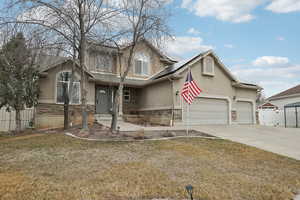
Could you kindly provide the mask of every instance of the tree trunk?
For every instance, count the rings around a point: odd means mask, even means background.
[[[114,99],[113,109],[112,116],[111,128],[112,132],[116,132],[117,130],[117,125],[118,117],[123,117],[119,114],[123,113],[121,109],[123,109],[121,105],[122,104],[121,99],[123,96],[123,82],[120,82],[118,89],[116,92]]]
[[[88,124],[87,105],[87,98],[86,100],[87,95],[86,86],[85,87],[86,79],[85,71],[86,67],[85,63],[86,61],[86,40],[85,23],[84,19],[85,13],[85,7],[84,2],[83,2],[79,4],[79,15],[80,35],[79,54],[79,59],[81,71],[81,85],[80,83],[81,89],[81,99],[82,119],[82,128],[83,130],[87,130],[88,128]]]
[[[16,131],[15,129],[16,133],[20,133],[21,129],[21,114],[19,109],[17,109],[15,110],[16,114],[15,116],[16,126]]]
[[[69,95],[67,89],[68,91],[67,84],[65,83],[63,84],[63,88],[64,104],[64,130],[67,130],[69,127]]]
[[[118,93],[118,99],[114,104],[115,107],[120,109],[120,113],[124,114],[123,113],[123,100],[120,98],[123,98],[123,92],[124,82],[130,69],[132,61],[133,53],[134,55],[135,47],[136,43],[134,42],[131,47],[129,53],[129,55],[127,61],[127,65],[125,70],[123,74],[122,73],[121,60],[119,60],[120,64],[120,79]],[[112,131],[116,131],[117,125],[117,121],[118,109],[114,110],[113,113],[111,127]],[[120,107],[120,103],[122,103],[122,104]]]
[[[81,99],[82,103],[81,101],[82,117],[82,129],[84,130],[88,130],[88,123],[87,106],[87,99],[86,101],[87,92],[85,88],[85,73],[83,69],[82,68],[81,79]]]

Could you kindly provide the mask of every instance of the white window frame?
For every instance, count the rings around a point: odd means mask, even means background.
[[[130,89],[124,89],[123,94],[123,98],[124,102],[129,103],[131,100],[131,93]],[[127,101],[125,98],[125,96],[128,96],[129,98]],[[125,92],[128,92],[128,95],[125,95]]]
[[[58,81],[58,78],[61,73],[67,72],[71,73],[71,71],[69,70],[63,70],[65,71],[60,71],[56,74],[55,85],[55,103],[58,104],[64,104],[64,102],[58,102],[57,99],[57,86],[58,82],[68,82],[68,90],[69,90],[70,83],[69,85],[69,82],[71,81]],[[73,82],[73,84],[79,84],[79,102],[77,103],[70,102],[72,101],[72,98],[70,98],[70,100],[69,104],[72,105],[77,105],[81,104],[81,97],[80,84],[80,80],[78,81]],[[75,75],[76,77],[76,74]]]
[[[215,60],[211,57],[207,56],[209,57],[205,57],[203,60],[203,70],[202,74],[205,75],[214,76],[215,74],[215,69],[214,71],[215,67]],[[209,58],[212,62],[212,72],[207,71],[207,66],[208,68],[207,64],[207,60],[209,60]]]
[[[150,74],[150,60],[148,56],[143,53],[139,53],[135,55],[133,65],[134,63],[134,74],[136,75],[145,76],[149,76]],[[136,70],[136,61],[141,61],[142,65],[141,66],[141,73],[138,73]],[[144,71],[144,65],[147,64],[147,72]]]

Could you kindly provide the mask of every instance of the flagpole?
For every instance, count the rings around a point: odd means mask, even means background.
[[[186,117],[187,121],[186,122],[186,135],[188,135],[188,131],[189,117],[189,109],[188,102],[186,102],[185,101],[187,110]]]
[[[189,124],[190,120],[190,103],[187,103],[187,110],[188,118],[187,123],[188,121],[187,126],[187,135],[189,135],[189,130],[190,122]],[[190,84],[188,88],[188,94],[190,98]],[[191,70],[190,66],[188,69],[188,74],[190,74]]]
[[[191,72],[191,68],[190,67],[188,68],[187,77],[185,83],[182,89],[181,95],[186,104],[186,108],[184,108],[184,104],[182,108],[182,109],[186,110],[186,118],[185,122],[186,128],[186,134],[189,135],[190,123],[190,104],[193,102],[194,98],[198,97],[199,95],[202,91],[193,80]]]
[[[187,107],[188,105],[188,110],[187,108],[188,112],[188,120],[187,131],[187,135],[189,135],[189,130],[190,122],[189,124],[190,120],[189,117],[190,119],[190,104],[188,103]]]

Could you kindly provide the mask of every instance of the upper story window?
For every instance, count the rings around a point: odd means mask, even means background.
[[[65,95],[64,91],[68,92],[70,88],[71,72],[69,71],[62,71],[64,72],[60,72],[57,74],[56,83],[56,102],[59,103],[64,103],[65,99]],[[79,104],[80,102],[80,83],[79,79],[75,74],[73,81],[72,93],[73,94],[69,95],[71,105],[72,104]]]
[[[90,56],[90,62],[89,60],[90,69],[93,70],[97,71],[112,72],[113,62],[113,57],[109,54],[102,53],[98,52],[93,52]]]
[[[97,55],[96,56],[96,61],[95,65],[96,69],[100,71],[103,70],[103,71],[107,71],[111,72],[112,70],[112,56],[108,54],[99,54]]]
[[[214,74],[214,64],[215,66],[214,59],[211,57],[205,57],[203,63],[203,74],[208,75],[209,75],[213,76]]]
[[[142,53],[139,53],[135,55],[134,60],[134,73],[138,75],[145,75],[145,76],[149,75],[150,71],[150,67],[149,60],[150,60],[148,56]]]

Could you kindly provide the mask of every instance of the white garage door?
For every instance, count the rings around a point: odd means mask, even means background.
[[[237,122],[240,124],[252,124],[253,122],[253,107],[251,102],[238,101],[237,104]]]
[[[189,118],[188,123],[191,125],[195,125],[216,124],[228,124],[228,111],[229,113],[228,102],[225,100],[221,99],[199,98],[195,98],[189,109]],[[186,123],[187,121],[187,107],[185,103],[184,105],[183,114],[183,118]]]

